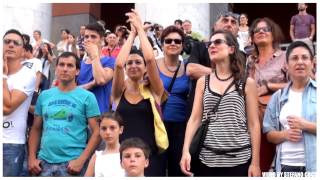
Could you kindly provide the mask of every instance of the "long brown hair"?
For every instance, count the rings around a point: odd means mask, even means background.
[[[244,78],[245,74],[245,68],[244,70],[245,64],[245,59],[244,55],[240,52],[239,47],[239,45],[236,38],[235,37],[231,32],[223,30],[218,30],[214,32],[211,37],[216,34],[223,34],[227,42],[227,45],[235,47],[234,48],[234,53],[229,55],[230,61],[230,68],[236,82],[238,82]]]

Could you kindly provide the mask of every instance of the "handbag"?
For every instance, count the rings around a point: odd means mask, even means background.
[[[192,140],[189,148],[189,152],[191,156],[192,160],[192,161],[200,159],[199,158],[200,151],[203,145],[207,132],[210,120],[208,117],[210,111],[206,113],[205,120],[201,122],[200,126],[197,130]],[[223,94],[219,99],[212,111],[215,114],[217,110],[222,98],[230,88],[231,88],[235,81],[232,81],[226,89]]]

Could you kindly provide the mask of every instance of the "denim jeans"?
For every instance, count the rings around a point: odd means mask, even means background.
[[[4,143],[3,146],[3,176],[6,177],[15,176],[19,176],[22,170],[23,163],[25,154],[25,144],[12,144]]]
[[[20,176],[25,177],[31,176],[29,175],[28,166],[28,146],[26,143],[25,150],[25,157],[23,161],[23,166],[21,171]]]
[[[39,176],[48,177],[54,176],[59,177],[76,176],[84,176],[85,172],[87,168],[87,163],[85,163],[80,173],[81,174],[75,175],[69,174],[67,169],[69,162],[57,163],[49,163],[43,160],[42,159],[40,165],[42,169],[42,170]]]

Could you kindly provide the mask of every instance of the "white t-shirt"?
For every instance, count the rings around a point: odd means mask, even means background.
[[[67,52],[68,50],[67,45],[67,41],[59,41],[56,46],[58,53],[58,55],[60,55],[64,52]]]
[[[237,40],[239,45],[239,49],[242,51],[244,51],[244,49],[248,44],[249,46],[248,42],[249,38],[249,31],[239,31],[238,33]]]
[[[27,67],[32,69],[32,71],[36,74],[38,72],[40,72],[41,74],[42,70],[42,63],[40,59],[36,58],[31,58],[33,59],[28,59],[21,62],[21,64]]]
[[[103,151],[96,151],[95,154],[96,154],[95,169],[95,177],[123,177],[125,176],[125,172],[124,169],[122,169],[120,161],[120,153],[113,153],[103,154]]]
[[[24,93],[28,96],[26,100],[19,106],[18,106],[16,110],[11,113],[10,115],[4,116],[3,121],[3,143],[22,144],[26,144],[26,136],[27,116],[28,110],[31,103],[33,93],[35,89],[35,85],[36,77],[34,72],[29,68],[25,66],[21,66],[23,67],[16,73],[8,76],[7,82],[9,90],[12,91],[13,89],[18,90]]]
[[[49,60],[45,60],[45,59],[46,58],[41,58],[40,60],[41,62],[41,66],[43,67],[42,72],[42,73],[48,80],[50,68],[51,64],[50,64]],[[43,66],[44,60],[45,62],[45,63]]]
[[[301,141],[298,142],[284,141],[281,146],[281,154],[280,156],[281,164],[292,166],[305,166],[304,144],[304,140],[302,137]],[[288,124],[287,117],[287,116],[292,115],[293,115],[301,117],[302,115],[302,92],[295,92],[290,89],[289,92],[288,101],[282,108],[280,114],[280,122],[282,126],[285,130],[290,128]]]

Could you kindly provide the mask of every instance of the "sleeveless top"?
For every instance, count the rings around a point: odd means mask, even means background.
[[[116,111],[120,114],[124,122],[124,130],[122,135],[120,135],[120,142],[128,138],[136,137],[141,138],[144,142],[148,144],[151,149],[153,153],[157,152],[157,148],[155,140],[154,124],[154,120],[152,108],[149,99],[143,99],[139,102],[136,104],[132,104],[125,98],[124,93],[122,95]]]
[[[208,112],[213,110],[214,107],[221,96],[221,95],[211,90],[209,86],[210,76],[206,76],[205,81],[205,88],[203,96],[203,115],[202,119],[204,120],[207,113],[210,120],[208,130],[200,154],[199,159],[209,167],[233,167],[247,162],[251,156],[251,145],[250,136],[248,132],[245,105],[245,97],[238,92],[244,88],[244,83],[241,79],[238,84],[239,86],[238,90],[233,90],[226,93],[222,98],[217,110],[216,115]]]
[[[121,167],[120,158],[120,153],[117,153],[103,154],[103,151],[97,151],[95,152],[96,156],[95,167],[94,171],[95,177],[124,177],[125,175],[124,169]]]
[[[189,78],[186,74],[185,71],[182,76],[176,78],[173,84],[172,89],[166,103],[164,107],[162,105],[163,118],[165,122],[184,122],[188,120],[187,113],[187,101],[189,90]],[[165,89],[168,90],[169,87],[173,78],[168,76],[164,74],[159,70],[160,79],[161,79]]]

